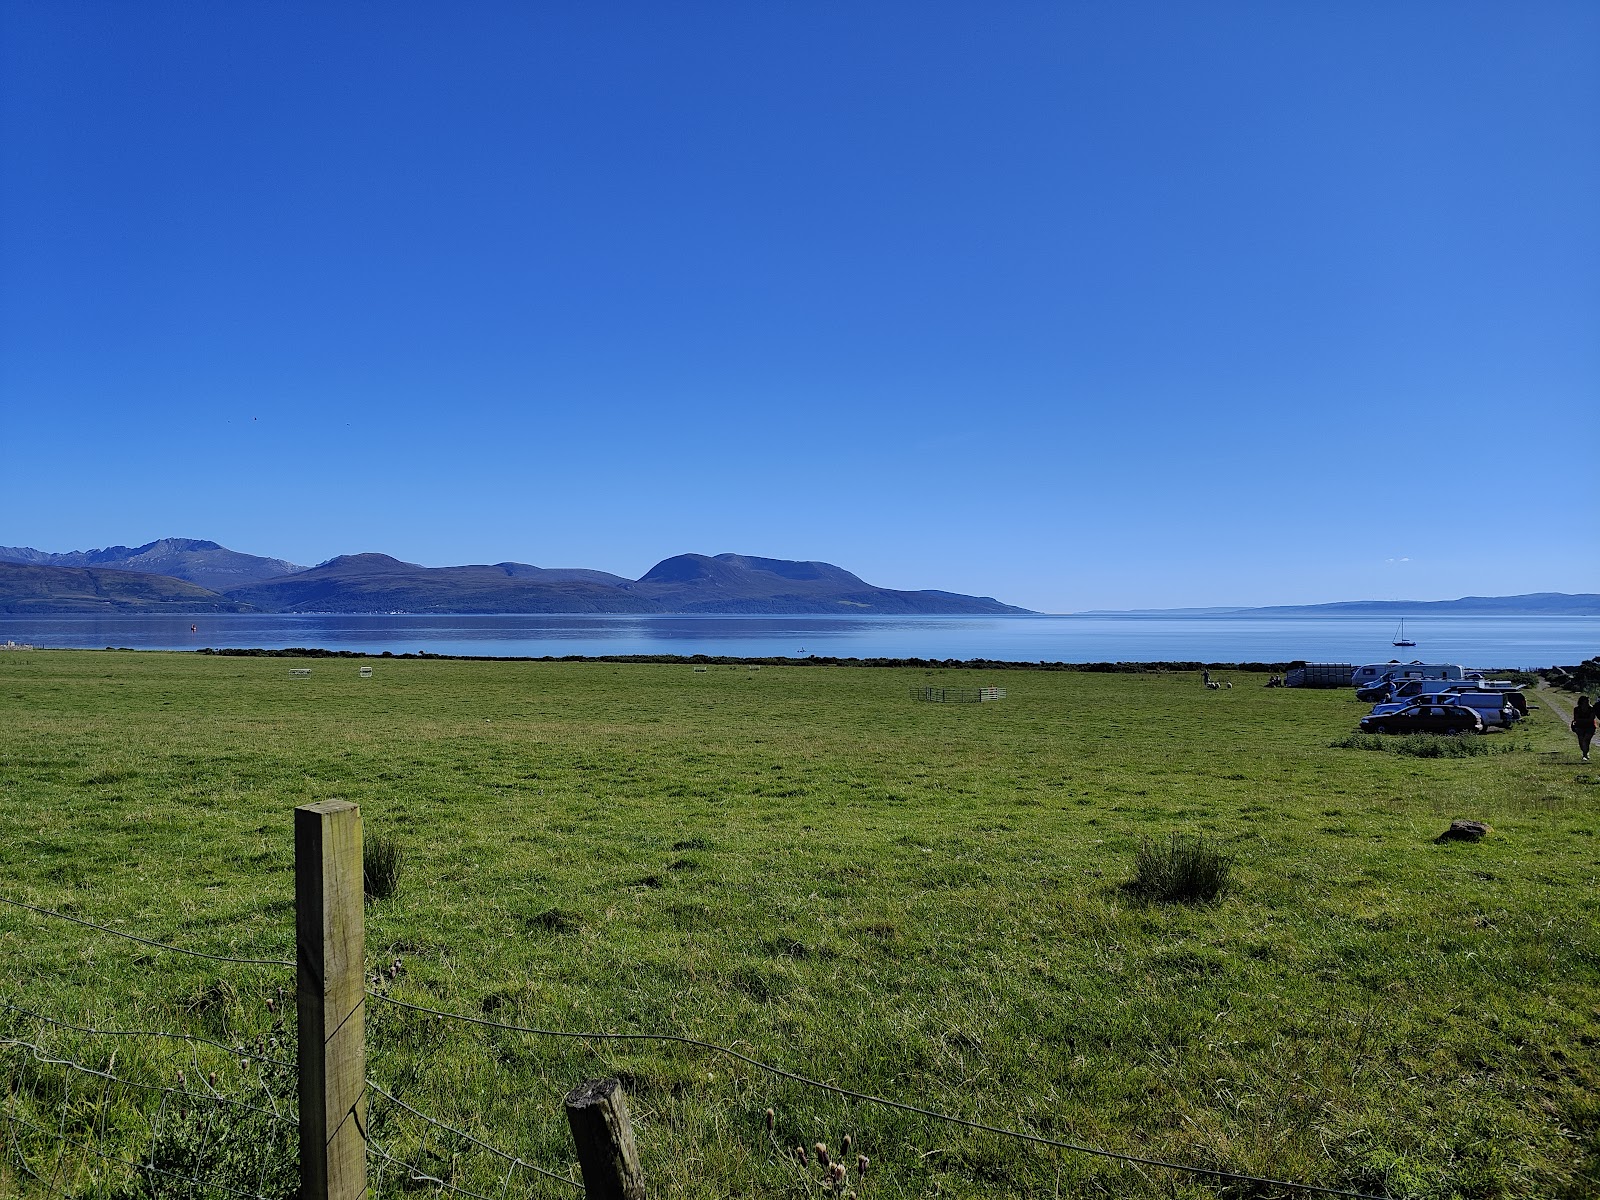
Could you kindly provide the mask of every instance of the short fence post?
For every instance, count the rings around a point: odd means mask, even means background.
[[[624,1092],[617,1079],[588,1080],[565,1096],[565,1108],[579,1159],[587,1200],[644,1200],[645,1189]]]
[[[364,1027],[365,968],[364,963],[362,826],[359,807],[345,801],[326,801],[297,807],[294,814],[297,959],[298,1072],[301,1200],[361,1200],[366,1194],[366,1107]]]

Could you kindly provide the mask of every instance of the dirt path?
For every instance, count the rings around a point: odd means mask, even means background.
[[[1564,701],[1559,700],[1545,687],[1541,685],[1536,688],[1536,692],[1543,700],[1551,712],[1558,716],[1564,726],[1570,727],[1572,716],[1571,710]]]

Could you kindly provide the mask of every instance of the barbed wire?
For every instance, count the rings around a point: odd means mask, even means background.
[[[0,896],[1,903],[110,934],[162,950],[212,961],[249,965],[295,968],[297,964],[293,960],[263,959],[213,954],[189,949],[153,940],[63,913]]]
[[[1125,1163],[1152,1167],[1235,1182],[1277,1187],[1352,1200],[1390,1200],[1382,1196],[1325,1186],[1277,1179],[1130,1154],[996,1126],[816,1080],[761,1061],[732,1048],[686,1035],[655,1033],[627,1033],[555,1030],[524,1026],[453,1013],[397,999],[369,988],[368,995],[399,1007],[468,1024],[531,1035],[592,1041],[644,1041],[682,1044],[718,1053],[745,1063],[771,1075],[854,1100],[891,1108],[977,1131]]]
[[[1,1008],[62,1028],[91,1035],[114,1037],[146,1037],[170,1039],[216,1048],[235,1058],[250,1062],[258,1062],[293,1070],[297,1068],[294,1062],[254,1053],[244,1044],[230,1045],[210,1039],[174,1031],[160,1030],[134,1030],[106,1029],[75,1024],[0,1000]]]
[[[497,1148],[464,1131],[449,1125],[419,1110],[395,1096],[369,1077],[366,1081],[368,1086],[394,1104],[433,1126],[460,1137],[485,1150],[509,1164],[508,1177],[515,1168],[520,1167],[582,1191],[585,1190],[583,1184],[543,1168]]]

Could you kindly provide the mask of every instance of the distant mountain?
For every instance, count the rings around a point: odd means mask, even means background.
[[[373,552],[342,556],[295,574],[234,589],[228,595],[267,610],[292,612],[533,613],[654,612],[660,608],[646,597],[633,595],[618,586],[630,581],[598,571],[545,569],[517,563],[429,568]]]
[[[631,591],[653,598],[668,612],[738,613],[975,614],[1024,613],[1028,610],[1005,605],[989,597],[974,597],[939,591],[900,591],[875,587],[844,569],[824,562],[783,560],[724,553],[711,557],[690,553],[663,560],[631,586]]]
[[[1291,606],[1119,610],[1097,610],[1079,615],[1156,615],[1181,616],[1272,614],[1388,615],[1395,617],[1432,614],[1491,615],[1600,615],[1600,594],[1573,594],[1542,592],[1502,597],[1469,596],[1447,601],[1350,601]]]
[[[215,592],[223,592],[262,580],[304,571],[304,567],[281,559],[260,557],[229,550],[212,541],[168,537],[136,547],[114,546],[101,549],[60,553],[41,552],[30,547],[0,547],[0,561],[59,567],[101,567],[166,576],[187,581]]]
[[[230,599],[191,583],[165,576],[105,568],[62,567],[0,561],[0,612],[15,614],[83,612],[158,612],[185,613],[254,611],[248,603]]]
[[[109,563],[126,575],[124,564],[139,564],[148,594],[185,599],[210,611],[340,612],[481,613],[1002,614],[1027,612],[988,597],[972,597],[939,590],[907,591],[880,588],[835,565],[729,554],[686,554],[663,560],[638,580],[583,568],[546,568],[520,562],[428,568],[378,553],[343,555],[311,568],[234,552],[213,542],[166,539],[139,547],[51,554],[28,548],[0,548],[0,567],[15,564],[59,570],[104,570]],[[95,593],[86,578],[51,575],[63,588],[58,611],[75,611]],[[46,576],[25,585],[28,611],[52,611]]]
[[[1282,612],[1370,614],[1409,616],[1414,613],[1510,615],[1600,615],[1600,594],[1571,594],[1544,592],[1499,597],[1471,596],[1445,601],[1350,601],[1301,606],[1281,606],[1256,610],[1264,612]]]

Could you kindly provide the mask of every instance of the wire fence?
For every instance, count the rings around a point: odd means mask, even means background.
[[[0,1192],[10,1172],[20,1181],[19,1194],[167,1199],[237,1196],[260,1200],[290,1200],[298,1194],[297,1064],[282,988],[264,1002],[270,1024],[248,1036],[209,1037],[184,1030],[112,1028],[61,1018],[0,999],[6,1030],[0,1034],[0,1065],[6,1081],[6,1143],[0,1165]],[[573,1167],[557,1172],[430,1114],[369,1073],[365,1140],[373,1197],[431,1194],[489,1200],[585,1191]],[[369,973],[364,996],[392,1010],[436,1021],[539,1038],[677,1045],[731,1059],[777,1079],[850,1101],[1022,1143],[1249,1189],[1363,1200],[1389,1200],[1386,1196],[1134,1154],[987,1123],[808,1077],[716,1042],[670,1033],[552,1029],[457,1013],[391,995],[394,971]],[[168,944],[56,911],[0,897],[0,903],[177,954],[235,965],[293,967],[293,960],[218,955]]]
[[[0,998],[0,1076],[5,1088],[5,1138],[0,1160],[0,1195],[110,1198],[114,1200],[210,1200],[237,1196],[255,1200],[295,1200],[300,1192],[294,1005],[283,987],[269,988],[258,1006],[267,1024],[245,1035],[228,1030],[223,1012],[192,1012],[223,1026],[221,1037],[186,1029],[118,1027],[55,1015]],[[368,1151],[374,1197],[459,1196],[493,1200],[583,1191],[583,1185],[428,1114],[369,1076]],[[229,965],[295,968],[295,961],[213,953],[159,941],[45,907],[0,897],[2,904],[173,954]],[[238,998],[240,991],[220,976],[208,996]]]

